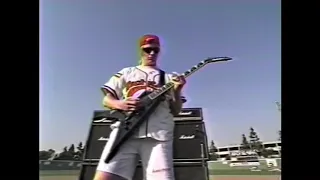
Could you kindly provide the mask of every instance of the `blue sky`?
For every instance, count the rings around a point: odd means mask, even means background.
[[[281,6],[279,0],[200,0],[196,1],[143,0],[42,0],[40,6],[40,149],[46,149],[53,148],[60,151],[64,146],[86,140],[93,111],[102,109],[101,103],[102,95],[99,88],[109,79],[111,75],[124,67],[136,65],[137,61],[137,40],[142,34],[155,33],[161,37],[163,46],[160,58],[160,67],[169,72],[182,72],[207,57],[222,56],[232,57],[235,61],[209,65],[189,78],[184,93],[188,100],[184,107],[202,107],[209,139],[213,139],[218,146],[241,143],[241,133],[248,134],[250,125],[256,130],[263,141],[272,141],[278,139],[277,131],[281,128],[280,115],[274,102],[281,100]]]

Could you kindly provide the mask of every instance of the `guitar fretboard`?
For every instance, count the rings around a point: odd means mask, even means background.
[[[216,58],[209,58],[203,61],[202,61],[196,65],[189,69],[183,73],[181,75],[185,77],[186,78],[206,65],[210,63],[216,62],[225,61],[231,60],[231,58],[227,57],[218,57]],[[169,82],[162,86],[161,88],[154,91],[147,96],[151,99],[154,99],[171,89],[174,85],[174,83],[173,82]]]

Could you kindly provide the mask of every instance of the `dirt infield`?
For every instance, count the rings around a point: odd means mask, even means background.
[[[278,180],[281,178],[278,176],[252,176],[248,175],[250,176],[210,176],[210,180]],[[77,180],[78,178],[78,176],[40,176],[40,180]]]

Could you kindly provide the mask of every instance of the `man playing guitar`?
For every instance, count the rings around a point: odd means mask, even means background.
[[[173,163],[173,135],[174,125],[173,116],[180,112],[184,100],[181,95],[182,89],[186,82],[184,77],[176,74],[164,74],[164,78],[166,82],[172,81],[175,85],[170,92],[166,94],[165,101],[162,101],[156,109],[144,123],[137,130],[134,136],[123,144],[117,153],[110,162],[105,164],[106,150],[102,153],[100,161],[97,168],[94,180],[131,180],[135,172],[138,158],[140,156],[144,174],[144,179],[149,180],[174,180]],[[160,70],[157,64],[158,56],[160,52],[160,41],[158,36],[152,35],[145,35],[140,38],[139,45],[140,60],[138,66],[125,68],[120,71],[111,77],[108,82],[101,87],[104,94],[103,103],[105,107],[127,111],[132,111],[136,109],[139,103],[138,95],[145,91],[151,91],[162,86],[160,82]]]

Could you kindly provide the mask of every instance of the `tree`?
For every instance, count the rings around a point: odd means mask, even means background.
[[[76,148],[74,144],[71,144],[69,147],[67,146],[64,147],[62,152],[60,153],[56,153],[56,151],[52,149],[50,149],[47,151],[39,151],[39,160],[82,160],[84,151],[83,143],[81,141]]]
[[[209,156],[210,160],[217,160],[217,156],[216,151],[217,149],[213,140],[212,140],[209,148],[209,152],[210,158]]]
[[[75,148],[74,144],[71,144],[68,150],[68,152],[72,153],[73,155],[75,152]]]
[[[67,147],[66,145],[63,149],[63,152],[68,152]]]
[[[46,160],[50,158],[51,156],[50,152],[43,150],[44,151],[39,151],[39,160]]]
[[[77,147],[78,152],[79,151],[83,151],[83,146],[82,142],[79,142],[78,146]]]
[[[246,134],[242,134],[242,141],[240,149],[246,151],[250,150],[251,149],[250,144],[247,139],[245,135]]]
[[[79,143],[76,149],[78,150],[76,151],[74,157],[76,160],[80,160],[83,159],[84,149],[82,142],[79,142]]]
[[[55,153],[55,150],[51,149],[47,150],[49,151],[41,150],[43,151],[39,151],[39,160],[47,160],[51,158]]]
[[[68,151],[68,150],[67,146],[63,148],[63,152],[62,152],[55,157],[54,160],[74,160],[72,152]]]
[[[55,150],[51,149],[49,149],[48,152],[52,154],[56,153],[55,152]]]
[[[272,155],[273,155],[273,150],[271,149],[262,149],[261,154],[260,152],[260,156],[264,156],[262,157],[267,158]]]
[[[278,140],[281,141],[281,130],[279,130],[278,133],[279,137]]]
[[[257,134],[253,128],[251,126],[250,129],[250,134],[249,132],[250,143],[252,150],[255,150],[257,152],[261,152],[263,148],[262,144]]]

